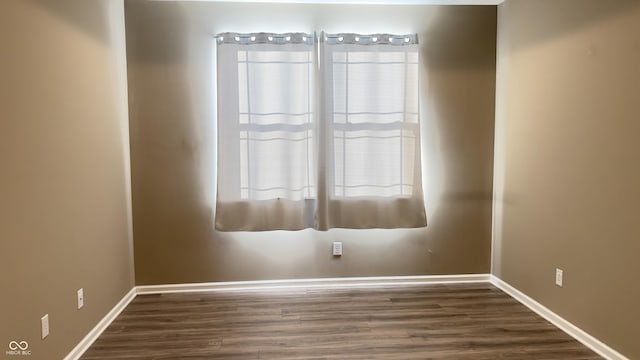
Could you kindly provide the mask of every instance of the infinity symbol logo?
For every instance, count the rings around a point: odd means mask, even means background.
[[[19,350],[17,349],[23,350],[23,351],[28,349],[29,345],[27,341],[23,341],[19,342],[15,341],[11,341],[9,344],[9,349],[12,350]]]

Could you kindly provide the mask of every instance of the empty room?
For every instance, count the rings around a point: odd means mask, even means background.
[[[640,261],[640,68],[640,0],[235,0],[1,0],[0,7],[0,355],[2,359],[572,359],[640,359]]]

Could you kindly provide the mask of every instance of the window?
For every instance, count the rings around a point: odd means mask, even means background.
[[[317,47],[314,34],[293,33],[285,34],[246,34],[226,33],[218,36],[218,198],[216,208],[216,228],[223,230],[262,230],[345,227],[349,228],[400,227],[416,227],[426,225],[421,183],[418,98],[419,66],[415,36],[336,34],[323,34],[321,45]]]

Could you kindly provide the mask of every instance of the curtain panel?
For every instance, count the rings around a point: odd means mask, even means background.
[[[317,197],[313,97],[316,62],[313,34],[294,33],[282,34],[259,33],[253,34],[224,33],[217,36],[218,120],[218,145],[216,229],[228,231],[297,230],[315,226],[313,216]]]
[[[324,170],[325,187],[320,189],[321,197],[319,216],[318,228],[393,228],[426,226],[426,218],[421,174],[419,112],[419,64],[417,40],[415,35],[363,34],[322,34],[320,43],[323,102],[319,122],[321,129],[319,133],[321,145],[320,168]]]
[[[216,213],[216,229],[224,231],[249,231],[345,228],[393,228],[426,226],[421,174],[419,112],[419,62],[416,35],[396,35],[322,34],[318,40],[314,34],[298,33],[277,34],[265,33],[246,34],[226,33],[217,35],[218,113],[218,175]]]

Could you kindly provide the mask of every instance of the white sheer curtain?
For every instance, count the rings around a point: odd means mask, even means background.
[[[402,35],[376,34],[370,35],[348,34],[324,34],[321,38],[322,85],[324,104],[322,111],[320,138],[321,147],[320,168],[325,182],[320,189],[321,196],[318,227],[322,229],[335,227],[350,228],[394,228],[427,226],[422,187],[420,151],[419,102],[419,53],[415,35]]]
[[[226,33],[218,35],[218,186],[216,210],[216,229],[230,231],[292,230],[308,228],[324,230],[335,227],[350,228],[393,228],[426,226],[426,221],[421,184],[418,80],[419,62],[415,36],[336,34],[323,34],[321,46],[314,48],[315,35],[299,33],[279,34],[262,33],[249,34]],[[316,59],[318,49],[321,55],[319,64]]]
[[[293,230],[313,227],[316,193],[315,143],[313,133],[313,97],[315,69],[314,35],[298,33],[282,34],[248,34],[226,33],[218,35],[217,60],[218,92],[218,184],[216,214],[216,228],[223,230],[244,231],[274,230],[279,229]]]

